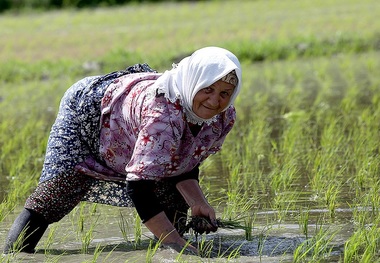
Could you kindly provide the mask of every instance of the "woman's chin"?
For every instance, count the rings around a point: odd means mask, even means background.
[[[213,117],[217,115],[215,114],[197,114],[197,116],[203,119],[207,119],[205,120],[209,119],[213,118]]]

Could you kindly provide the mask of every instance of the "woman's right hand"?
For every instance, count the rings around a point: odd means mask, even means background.
[[[179,253],[186,254],[195,255],[199,256],[199,252],[197,248],[196,248],[184,239],[183,238],[179,238],[179,239],[175,241],[171,241],[163,240],[162,243],[164,246],[165,247],[169,247],[175,250]]]

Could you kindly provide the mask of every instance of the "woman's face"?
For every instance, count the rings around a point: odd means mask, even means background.
[[[221,80],[218,80],[210,86],[200,90],[195,96],[193,100],[192,108],[194,113],[198,116],[204,119],[209,119],[218,114],[224,109],[226,108],[229,103],[231,97],[233,93],[235,86]]]

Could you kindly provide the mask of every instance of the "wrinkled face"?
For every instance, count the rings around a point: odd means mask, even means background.
[[[219,80],[214,83],[208,87],[202,89],[194,96],[192,108],[194,113],[198,116],[204,119],[209,119],[218,114],[228,105],[231,97],[233,93],[235,86],[220,80]]]

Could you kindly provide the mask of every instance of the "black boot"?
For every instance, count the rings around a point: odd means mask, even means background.
[[[43,235],[49,225],[45,219],[40,215],[31,210],[23,209],[19,216],[15,220],[10,230],[7,238],[5,242],[4,254],[15,252],[19,252],[34,253],[37,244]]]

